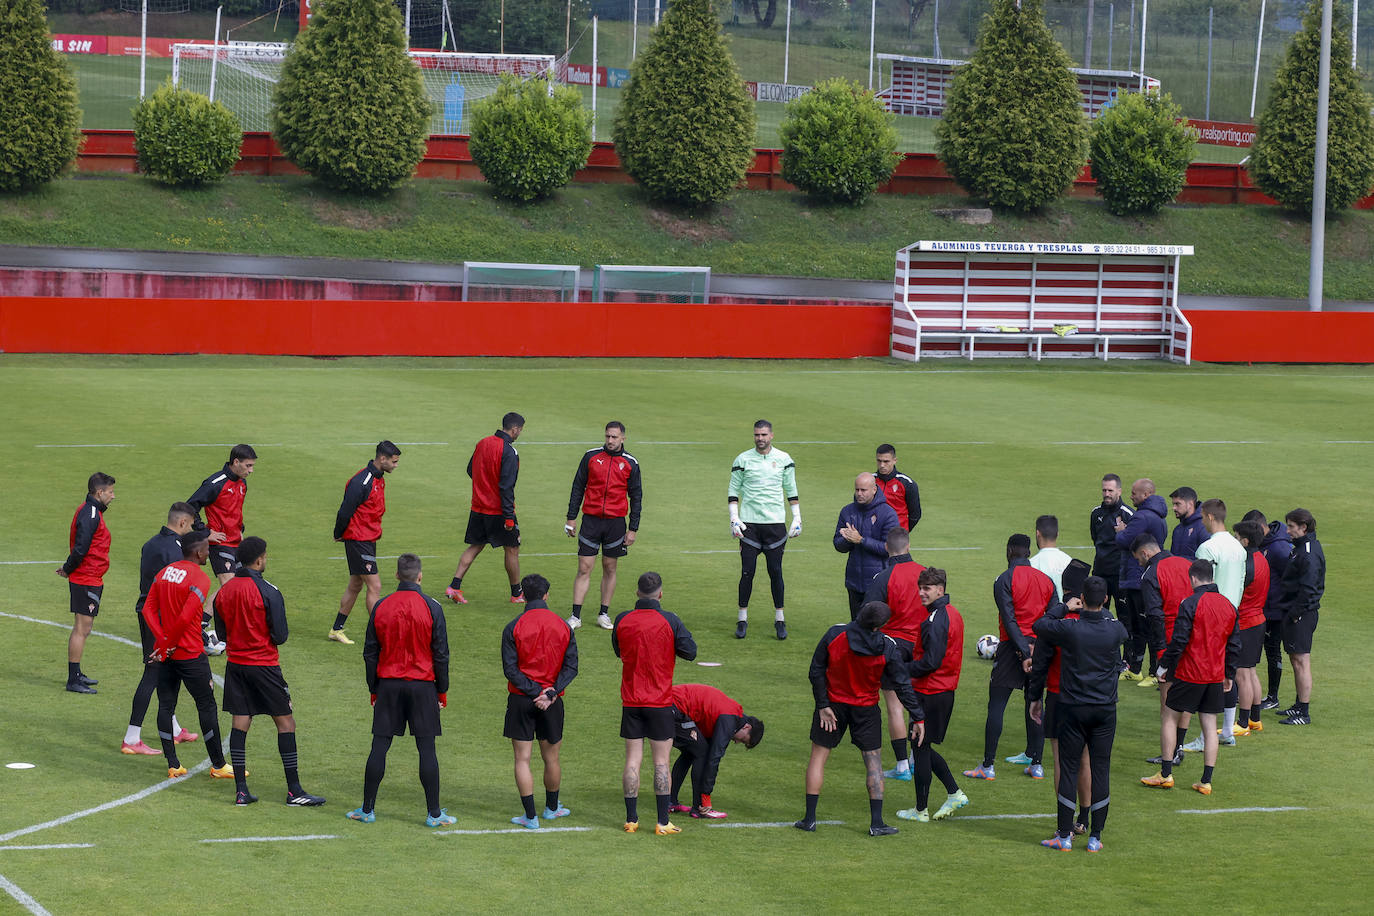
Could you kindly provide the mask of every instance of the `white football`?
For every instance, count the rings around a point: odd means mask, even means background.
[[[988,634],[982,636],[978,639],[976,648],[978,656],[983,659],[991,660],[994,656],[1000,641],[996,635]]]

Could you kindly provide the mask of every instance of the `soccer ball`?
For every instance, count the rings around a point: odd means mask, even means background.
[[[1000,641],[998,637],[991,634],[987,634],[978,639],[976,647],[977,653],[980,658],[987,660],[991,660],[994,656]]]

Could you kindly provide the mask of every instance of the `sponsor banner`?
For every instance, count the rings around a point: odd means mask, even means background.
[[[764,82],[748,83],[754,100],[761,102],[788,102],[810,91],[813,87],[807,86]]]
[[[924,251],[972,253],[1075,254],[1101,255],[1192,255],[1194,250],[1192,245],[1150,245],[1128,244],[1011,242],[924,241],[917,242],[916,250]]]
[[[599,69],[605,69],[605,79],[603,84],[613,88],[620,88],[626,85],[629,81],[630,73],[628,69],[622,68],[607,67]]]
[[[566,82],[571,85],[591,86],[594,78],[597,86],[603,88],[606,84],[606,68],[598,66],[594,75],[592,66],[586,65],[569,63],[566,68]]]
[[[83,54],[96,54],[103,55],[107,53],[107,35],[53,34],[52,39],[52,46],[54,50],[62,53]]]
[[[214,42],[204,40],[175,38],[161,38],[147,37],[147,55],[151,57],[168,58],[172,57],[172,45],[177,44],[199,44],[210,45]],[[108,36],[106,54],[113,56],[140,56],[141,40],[139,36]]]
[[[1184,119],[1184,123],[1197,142],[1204,144],[1244,148],[1252,146],[1255,136],[1255,126],[1251,124],[1193,119]]]

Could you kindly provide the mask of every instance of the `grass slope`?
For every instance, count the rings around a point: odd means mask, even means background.
[[[963,197],[878,195],[861,208],[820,206],[800,193],[740,192],[715,209],[694,215],[652,207],[635,185],[573,185],[538,205],[518,205],[495,199],[483,183],[436,180],[413,181],[388,197],[366,200],[336,194],[308,178],[234,178],[201,189],[167,190],[140,176],[82,176],[54,182],[30,193],[0,197],[0,244],[200,251],[383,259],[454,263],[465,260],[545,263],[703,265],[725,273],[887,280],[891,277],[896,250],[920,239],[1060,241],[1193,244],[1197,252],[1182,265],[1182,288],[1185,293],[1304,298],[1307,292],[1309,224],[1278,207],[1172,206],[1153,219],[1116,218],[1096,200],[1061,200],[1034,217],[1000,213],[989,227],[962,226],[933,215],[936,208],[967,206]],[[1367,299],[1374,284],[1374,213],[1354,210],[1327,221],[1325,291],[1331,299]]]
[[[1351,406],[1370,400],[1371,370],[1244,367],[913,367],[876,359],[844,363],[21,357],[0,357],[1,417],[14,459],[0,468],[1,610],[55,623],[53,627],[0,616],[1,762],[33,761],[35,770],[0,769],[0,836],[157,785],[161,762],[116,753],[139,665],[129,646],[92,637],[83,667],[102,682],[95,698],[62,692],[67,591],[53,574],[86,475],[99,468],[120,480],[109,516],[115,550],[97,630],[133,640],[138,545],[156,531],[167,506],[220,467],[227,448],[196,443],[254,442],[261,456],[247,499],[247,529],[269,540],[269,576],[285,593],[292,633],[282,658],[299,717],[302,781],[330,801],[322,810],[287,810],[269,722],[254,726],[248,749],[259,806],[234,809],[230,787],[201,776],[137,802],[1,842],[9,845],[91,843],[93,848],[4,852],[0,873],[52,912],[144,913],[169,897],[193,899],[199,912],[508,912],[538,896],[567,911],[620,912],[668,894],[683,912],[891,911],[915,893],[935,893],[944,912],[1004,909],[1008,881],[1031,909],[1062,896],[1096,911],[1198,874],[1230,875],[1240,863],[1248,879],[1191,881],[1188,898],[1199,911],[1341,911],[1374,886],[1367,850],[1374,806],[1354,781],[1374,746],[1358,715],[1366,683],[1360,652],[1374,631],[1360,604],[1360,534],[1374,522],[1365,494],[1374,489],[1368,444],[1332,444],[1329,440],[1374,440],[1374,419]],[[841,559],[829,544],[834,518],[879,440],[897,443],[901,467],[920,481],[926,515],[916,533],[916,558],[949,569],[952,597],[967,619],[964,677],[944,753],[954,768],[971,767],[980,752],[987,666],[974,658],[973,642],[996,625],[989,593],[1007,535],[1047,511],[1060,516],[1069,553],[1088,559],[1086,524],[1102,472],[1154,476],[1164,493],[1183,483],[1225,499],[1237,515],[1256,505],[1272,516],[1301,504],[1314,510],[1331,565],[1316,656],[1315,726],[1296,732],[1277,725],[1222,754],[1211,798],[1136,787],[1159,735],[1155,693],[1123,687],[1105,854],[1050,855],[1036,844],[1051,831],[1049,819],[974,819],[1052,812],[1052,788],[1003,766],[995,784],[961,780],[974,804],[947,824],[907,825],[890,841],[867,838],[861,764],[847,744],[831,760],[820,816],[846,822],[806,836],[790,829],[724,829],[688,820],[677,839],[622,835],[617,669],[604,631],[580,630],[581,674],[569,691],[563,796],[585,834],[434,836],[425,830],[411,743],[396,742],[372,827],[342,818],[358,802],[370,722],[359,649],[325,641],[345,572],[329,533],[343,484],[382,436],[409,443],[390,489],[383,554],[414,550],[426,556],[426,590],[440,593],[458,554],[469,485],[461,470],[472,446],[510,408],[527,414],[518,502],[525,542],[523,568],[551,578],[554,608],[567,607],[575,560],[561,528],[574,461],[613,415],[629,425],[629,448],[644,464],[646,499],[641,538],[623,565],[616,607],[628,607],[634,574],[653,567],[714,669],[679,663],[677,678],[717,684],[769,724],[763,744],[727,754],[714,800],[737,822],[793,821],[800,813],[811,700],[805,670],[816,639],[845,612]],[[501,830],[517,809],[502,721],[499,633],[512,614],[497,558],[482,555],[464,585],[473,604],[447,608],[454,674],[440,751],[444,801],[464,829]],[[749,446],[749,425],[760,415],[776,423],[777,443],[796,458],[807,529],[787,550],[789,641],[732,638],[737,560],[725,527],[724,492],[730,457]],[[201,844],[209,838],[332,835],[315,842]],[[1019,718],[1013,705],[999,753],[1018,751]],[[888,810],[910,805],[911,785],[891,783]],[[1300,806],[1300,811],[1190,814],[1249,806]],[[1301,882],[1288,879],[1295,848],[1304,850]],[[1196,779],[1200,761],[1190,756],[1180,778]],[[768,618],[761,585],[754,620]]]

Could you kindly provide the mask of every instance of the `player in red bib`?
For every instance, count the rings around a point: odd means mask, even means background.
[[[1233,735],[1244,736],[1264,730],[1260,718],[1260,705],[1263,695],[1256,669],[1262,655],[1265,626],[1264,612],[1271,578],[1269,565],[1261,549],[1267,530],[1258,520],[1238,522],[1232,529],[1246,551],[1246,569],[1238,623],[1242,647],[1236,673],[1238,696],[1237,722]]]
[[[468,602],[462,591],[462,580],[474,560],[487,546],[500,547],[504,554],[504,564],[510,583],[511,603],[521,603],[519,563],[520,534],[515,507],[515,489],[519,472],[519,457],[514,445],[523,430],[525,419],[519,413],[509,412],[503,416],[501,429],[478,442],[467,466],[467,473],[472,481],[469,519],[464,539],[467,546],[461,556],[450,584],[445,593],[450,600],[461,605]]]
[[[731,743],[740,743],[751,749],[763,738],[764,724],[758,718],[745,715],[740,704],[717,688],[700,684],[675,685],[672,689],[676,726],[674,745],[682,752],[672,769],[672,811],[689,814],[692,818],[723,819],[728,815],[711,807],[711,798],[720,763]],[[681,788],[690,770],[692,781],[692,803],[689,807],[679,802]]]
[[[365,589],[365,607],[369,614],[379,597],[381,588],[376,545],[382,535],[382,518],[386,510],[384,475],[394,471],[399,463],[401,450],[387,439],[376,445],[375,459],[352,476],[346,485],[344,497],[337,514],[333,533],[334,539],[344,544],[349,576],[336,618],[327,638],[348,646],[355,643],[342,631],[360,593]]]
[[[232,448],[227,462],[220,471],[206,478],[187,501],[198,513],[203,510],[210,533],[210,565],[221,586],[229,581],[237,568],[236,549],[241,542],[244,531],[243,509],[246,498],[247,479],[254,471],[257,455],[251,445],[239,444]],[[210,655],[221,655],[225,649],[224,642],[213,632],[208,606],[203,621],[205,651]]]
[[[75,513],[69,530],[69,557],[55,573],[68,580],[70,609],[74,617],[68,644],[68,674],[65,690],[76,693],[95,694],[98,681],[85,675],[81,668],[84,646],[99,610],[103,589],[103,577],[109,566],[110,533],[102,516],[114,498],[115,477],[97,471],[88,480],[88,492],[85,500]]]
[[[908,663],[918,655],[922,628],[927,615],[917,581],[925,567],[913,560],[910,553],[910,536],[908,530],[898,527],[887,532],[885,541],[888,555],[887,567],[872,580],[863,598],[864,602],[879,601],[888,605],[892,615],[882,632],[894,640],[904,663]],[[906,781],[913,779],[913,770],[907,737],[908,731],[904,710],[891,684],[883,683],[882,696],[888,720],[890,742],[895,758],[894,768],[884,771],[884,777]]]

